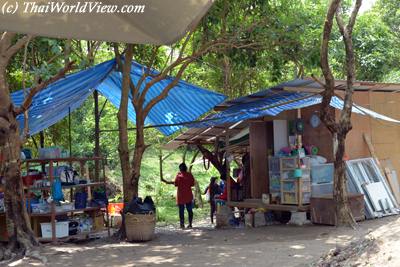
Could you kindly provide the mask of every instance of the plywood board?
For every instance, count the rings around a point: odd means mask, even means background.
[[[388,168],[384,168],[386,177],[387,177],[388,182],[398,204],[400,204],[400,188],[399,183],[396,172],[394,170],[392,171]]]
[[[249,136],[250,144],[250,153],[251,175],[251,197],[256,198],[261,198],[263,193],[269,193],[268,165],[268,150],[269,146],[268,141],[271,140],[273,131],[272,127],[272,123],[268,122],[250,122],[250,132]],[[269,129],[268,124],[271,124],[271,132],[269,135]]]
[[[328,130],[322,122],[318,127],[314,128],[310,125],[310,119],[313,114],[319,114],[320,105],[315,105],[301,110],[302,114],[302,118],[305,122],[304,124],[303,145],[312,145],[316,146],[320,150],[318,154],[326,158],[329,162],[333,161],[333,142],[332,135]]]
[[[281,148],[289,146],[288,145],[288,130],[287,121],[285,120],[274,120],[273,123],[273,127],[274,147],[274,151],[275,155],[279,152]]]
[[[383,185],[381,182],[379,182],[375,183],[367,184],[363,185],[366,192],[375,211],[383,211],[383,208],[380,203],[386,199],[387,199]]]

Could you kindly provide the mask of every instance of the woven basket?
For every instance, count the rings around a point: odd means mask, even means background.
[[[156,221],[155,214],[136,214],[127,213],[125,216],[125,228],[128,241],[147,241],[152,240],[154,236],[155,228]]]

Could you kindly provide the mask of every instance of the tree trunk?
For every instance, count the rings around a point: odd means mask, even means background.
[[[224,54],[223,59],[223,70],[224,80],[223,82],[224,94],[228,96],[232,96],[230,83],[231,79],[231,71],[230,60],[228,56]]]
[[[121,166],[123,185],[124,202],[127,202],[131,200],[131,194],[130,177],[131,173],[130,162],[130,158],[128,136],[128,107],[129,99],[130,83],[130,79],[131,63],[133,55],[133,49],[132,45],[128,45],[123,66],[120,60],[118,52],[116,50],[116,56],[119,64],[119,68],[122,68],[123,75],[121,99],[119,110],[117,115],[118,119],[119,131],[118,130],[119,138],[119,143],[118,148]],[[114,49],[118,49],[117,47]]]
[[[132,163],[132,167],[131,165],[132,170],[130,182],[130,190],[129,194],[130,200],[134,197],[137,197],[139,194],[139,183],[141,171],[141,166],[144,153],[146,149],[145,141],[144,136],[144,121],[141,117],[137,115],[136,122],[137,122],[136,129],[136,139],[134,153]],[[139,112],[135,114],[140,114]]]
[[[9,242],[7,250],[5,254],[6,258],[11,257],[11,253],[18,252],[29,255],[31,251],[38,243],[31,229],[23,195],[23,187],[20,168],[21,164],[20,154],[21,152],[21,143],[19,133],[19,126],[14,113],[14,108],[10,98],[9,90],[6,78],[6,71],[4,66],[0,70],[0,151],[3,156],[3,162],[0,166],[0,173],[5,179],[5,203],[7,224],[7,228],[9,236]]]
[[[339,226],[344,225],[353,224],[354,220],[349,205],[348,199],[347,180],[345,163],[343,159],[345,152],[345,142],[346,134],[339,133],[337,136],[337,149],[335,154],[335,158],[334,167],[335,168],[334,175],[334,200],[336,204],[336,225]]]
[[[334,155],[335,159],[334,165],[335,169],[334,176],[334,197],[336,208],[336,226],[348,225],[352,226],[356,225],[349,206],[346,176],[345,171],[345,164],[343,158],[345,151],[345,143],[346,135],[352,129],[351,121],[353,86],[355,78],[355,56],[353,48],[352,33],[356,18],[362,2],[362,0],[357,0],[352,11],[347,25],[343,22],[341,7],[341,0],[332,0],[329,5],[325,22],[324,27],[320,58],[321,62],[321,69],[325,79],[323,97],[321,107],[321,119],[334,137],[335,147]],[[335,117],[335,113],[331,112],[330,104],[331,100],[335,93],[335,80],[329,64],[329,44],[333,23],[335,17],[340,32],[345,46],[346,56],[344,67],[347,78],[343,109],[340,114],[338,122]]]
[[[227,179],[226,178],[226,167],[224,163],[223,162],[223,157],[221,157],[221,153],[219,152],[218,151],[213,153],[200,144],[197,145],[197,146],[199,150],[202,154],[205,159],[209,160],[212,165],[217,169],[220,174],[220,178],[223,180]]]

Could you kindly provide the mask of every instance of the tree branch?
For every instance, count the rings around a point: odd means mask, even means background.
[[[183,73],[192,61],[188,61],[183,64],[172,82],[167,85],[159,95],[150,100],[148,104],[144,107],[143,114],[144,112],[144,117],[148,117],[147,116],[153,107],[158,103],[167,97],[171,89],[176,86],[180,79]]]
[[[32,102],[34,96],[41,91],[47,87],[47,86],[64,77],[66,73],[72,69],[73,69],[74,65],[75,62],[70,62],[69,64],[60,71],[59,70],[58,74],[47,80],[39,84],[30,90],[22,105],[19,107],[14,109],[14,113],[17,115],[21,114],[25,111],[28,110]]]
[[[352,126],[350,120],[352,111],[353,101],[352,97],[353,93],[353,86],[355,79],[355,58],[353,45],[352,34],[353,27],[359,10],[362,2],[362,0],[357,0],[354,8],[352,12],[351,17],[347,26],[344,26],[344,23],[339,12],[337,10],[336,16],[336,20],[343,38],[344,43],[346,52],[345,66],[347,79],[346,80],[346,86],[347,84],[346,93],[344,99],[343,109],[340,115],[339,124],[342,126],[344,134],[351,130]]]
[[[6,56],[8,59],[8,60],[18,52],[23,46],[30,41],[33,37],[32,35],[25,35],[25,36],[17,40],[17,42],[13,45],[8,48],[6,52]]]
[[[118,71],[122,72],[123,68],[122,64],[121,57],[119,50],[119,46],[118,43],[113,43],[113,48],[115,55],[117,65],[118,69]]]
[[[355,24],[356,18],[360,9],[360,8],[362,4],[362,0],[356,0],[356,3],[354,8],[351,14],[347,28],[349,32],[350,36],[351,35]]]
[[[332,98],[334,94],[335,81],[329,63],[329,43],[333,25],[333,21],[335,14],[340,6],[341,0],[332,0],[328,10],[324,25],[323,36],[321,48],[320,62],[322,71],[325,79],[325,84],[324,86],[325,90],[322,97],[321,108],[321,119],[332,133],[337,131],[337,126],[334,115],[330,107],[330,103]]]

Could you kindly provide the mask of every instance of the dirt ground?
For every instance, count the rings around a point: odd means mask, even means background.
[[[337,246],[346,246],[352,241],[361,240],[368,236],[373,236],[381,249],[375,250],[373,254],[368,253],[360,258],[355,258],[348,261],[345,266],[351,266],[351,262],[357,262],[363,266],[400,266],[400,254],[396,251],[400,246],[400,216],[392,216],[380,219],[362,222],[356,230],[315,225],[301,226],[277,225],[255,228],[230,229],[218,230],[203,222],[191,230],[178,230],[173,227],[157,227],[157,236],[155,240],[145,243],[116,242],[105,239],[99,239],[94,241],[77,244],[64,244],[56,246],[47,245],[43,246],[43,253],[48,259],[48,266],[74,266],[103,267],[118,266],[240,266],[308,266],[319,261],[321,256]],[[40,262],[21,260],[12,264],[11,266],[43,266]],[[384,236],[388,236],[394,244],[387,244]]]

